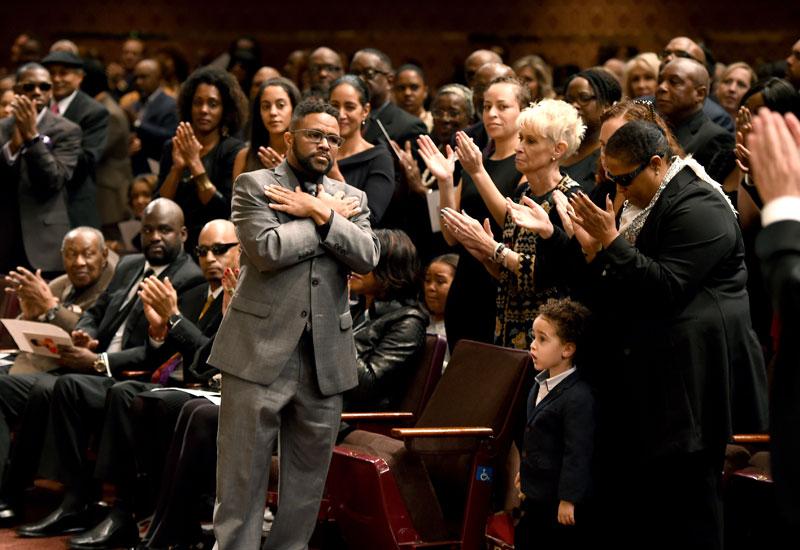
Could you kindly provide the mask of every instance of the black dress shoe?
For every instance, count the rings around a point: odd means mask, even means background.
[[[91,520],[89,512],[85,507],[77,511],[69,510],[60,507],[40,521],[24,525],[17,529],[17,533],[19,537],[33,538],[48,537],[55,536],[82,531],[88,528]]]
[[[4,499],[0,499],[0,520],[6,521],[10,521],[14,519],[17,515],[17,508],[13,502]]]
[[[139,533],[136,522],[130,514],[117,510],[112,510],[106,518],[89,531],[73,537],[69,541],[69,548],[76,550],[91,550],[123,547],[127,548],[135,546],[139,541]]]

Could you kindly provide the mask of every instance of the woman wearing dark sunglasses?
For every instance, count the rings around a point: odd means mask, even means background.
[[[583,280],[587,300],[595,317],[598,343],[603,343],[590,357],[598,404],[597,483],[598,512],[613,514],[628,502],[647,502],[646,506],[627,506],[630,529],[622,535],[633,541],[649,540],[653,533],[659,533],[659,548],[672,546],[720,548],[721,519],[718,484],[730,431],[761,432],[766,426],[766,379],[763,358],[750,321],[743,242],[735,211],[722,190],[696,161],[675,157],[663,130],[651,122],[634,121],[624,124],[606,142],[604,152],[607,175],[638,213],[618,229],[610,200],[602,210],[582,194],[570,201],[570,216],[576,236],[587,257]],[[626,475],[617,476],[619,456],[626,456]],[[608,525],[618,543],[620,534],[604,516],[596,524]]]

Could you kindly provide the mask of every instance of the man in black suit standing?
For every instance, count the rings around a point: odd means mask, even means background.
[[[7,422],[20,419],[21,425],[14,447],[20,446],[19,438],[24,437],[30,442],[24,448],[35,450],[24,456],[13,454],[10,469],[17,472],[14,476],[28,482],[34,474],[43,438],[53,438],[55,434],[44,432],[54,386],[61,379],[82,390],[84,395],[99,395],[104,402],[105,391],[123,371],[134,368],[154,370],[162,361],[162,357],[148,358],[146,352],[148,324],[144,314],[143,305],[137,294],[140,282],[150,275],[169,281],[179,294],[203,282],[202,273],[182,248],[186,237],[182,212],[175,202],[162,198],[150,203],[145,211],[141,233],[144,254],[128,255],[121,260],[109,285],[93,306],[83,313],[72,334],[74,346],[60,347],[62,369],[52,372],[0,377],[0,400],[3,404],[4,418]],[[25,528],[26,536],[45,536],[67,525],[75,528],[78,517],[61,514]],[[59,457],[44,455],[41,459],[48,474],[54,471]],[[18,505],[21,495],[5,495],[11,506]],[[86,447],[86,442],[75,441],[73,445]],[[26,486],[18,479],[14,479],[15,485]],[[77,406],[79,402],[77,398],[70,405]]]
[[[700,63],[692,59],[681,57],[677,57],[661,67],[656,95],[656,106],[658,111],[666,120],[672,128],[679,143],[686,153],[690,153],[709,173],[716,181],[722,181],[727,174],[710,172],[713,158],[720,153],[734,148],[735,141],[732,135],[720,126],[711,121],[703,110],[703,104],[708,92],[709,77],[706,68]]]
[[[12,104],[13,116],[0,121],[0,180],[4,189],[4,197],[0,209],[0,272],[7,272],[20,266],[39,268],[47,272],[63,272],[60,250],[62,239],[69,229],[66,186],[77,164],[80,151],[81,130],[78,126],[51,113],[47,109],[51,96],[52,82],[48,71],[40,64],[30,63],[22,66],[17,72],[16,95]]]
[[[153,59],[144,59],[137,64],[135,70],[135,86],[141,98],[134,104],[129,114],[136,137],[133,141],[131,152],[134,175],[155,172],[148,161],[160,161],[165,142],[174,136],[179,122],[178,110],[175,99],[165,93],[161,87],[162,74],[158,62]]]
[[[800,227],[800,123],[794,114],[782,116],[763,107],[753,121],[753,129],[747,140],[755,184],[764,204],[761,214],[763,229],[757,238],[756,251],[761,260],[764,278],[771,296],[780,331],[774,363],[771,400],[771,464],[779,512],[789,534],[795,534],[800,528],[800,400],[800,342],[797,337],[800,330]]]
[[[402,147],[406,141],[410,141],[414,144],[417,137],[422,134],[427,134],[427,127],[420,119],[411,115],[391,102],[390,96],[395,76],[390,58],[384,53],[371,47],[357,51],[353,56],[350,68],[350,72],[362,78],[367,84],[370,90],[371,111],[368,117],[363,137],[373,145],[385,141],[376,120],[382,123],[390,137]]]
[[[68,184],[68,210],[71,227],[88,226],[100,228],[101,224],[96,200],[95,169],[106,148],[109,112],[101,104],[79,89],[80,84],[84,76],[83,61],[76,55],[70,52],[58,51],[49,53],[41,62],[50,71],[53,81],[53,102],[51,106],[52,111],[79,125],[83,133],[78,164]]]

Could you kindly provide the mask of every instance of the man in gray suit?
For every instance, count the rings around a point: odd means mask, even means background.
[[[270,458],[280,429],[280,507],[264,548],[304,548],[312,535],[340,418],[343,392],[357,385],[356,357],[347,289],[347,277],[350,272],[367,273],[378,263],[379,244],[370,227],[365,193],[325,176],[333,164],[340,140],[336,109],[312,97],[295,107],[289,131],[284,136],[288,148],[286,161],[274,169],[244,173],[235,182],[231,213],[242,248],[240,281],[220,328],[208,362],[222,370],[222,401],[219,420],[217,490],[214,520],[218,549],[253,549],[259,546]]]
[[[79,126],[52,113],[46,108],[51,98],[52,82],[48,71],[38,63],[28,63],[18,69],[12,116],[0,121],[0,184],[3,190],[3,200],[0,205],[0,272],[6,272],[19,266],[38,268],[46,272],[63,272],[60,250],[62,239],[69,229],[66,185],[77,165],[81,144],[81,130]]]

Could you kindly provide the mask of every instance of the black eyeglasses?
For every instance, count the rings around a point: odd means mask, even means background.
[[[320,144],[324,137],[330,146],[335,147],[340,147],[344,142],[344,138],[335,134],[326,134],[320,130],[312,129],[301,129],[292,131],[292,133],[301,133],[309,141],[314,144]]]
[[[593,100],[597,99],[596,95],[583,93],[573,97],[569,97],[565,96],[564,101],[571,104],[573,103],[577,103],[584,106],[589,104]]]
[[[389,72],[383,71],[376,69],[369,68],[361,71],[350,71],[355,75],[360,77],[365,80],[370,81],[377,77],[379,75],[383,75],[385,76],[389,74]]]
[[[42,82],[38,83],[32,82],[28,82],[21,84],[20,89],[25,93],[32,93],[37,87],[40,91],[45,92],[52,90],[52,84],[48,82]]]
[[[224,254],[234,246],[238,246],[238,241],[233,243],[220,243],[214,244],[210,246],[200,245],[195,246],[195,252],[198,258],[205,257],[210,250],[214,256],[220,256]]]
[[[700,62],[700,61],[688,52],[684,50],[672,50],[664,49],[660,55],[660,59],[664,59],[670,56],[673,56],[683,58],[691,59]]]
[[[616,176],[606,171],[606,175],[607,179],[619,186],[624,187],[630,186],[635,179],[651,164],[649,159],[634,170],[626,174],[616,175]]]

